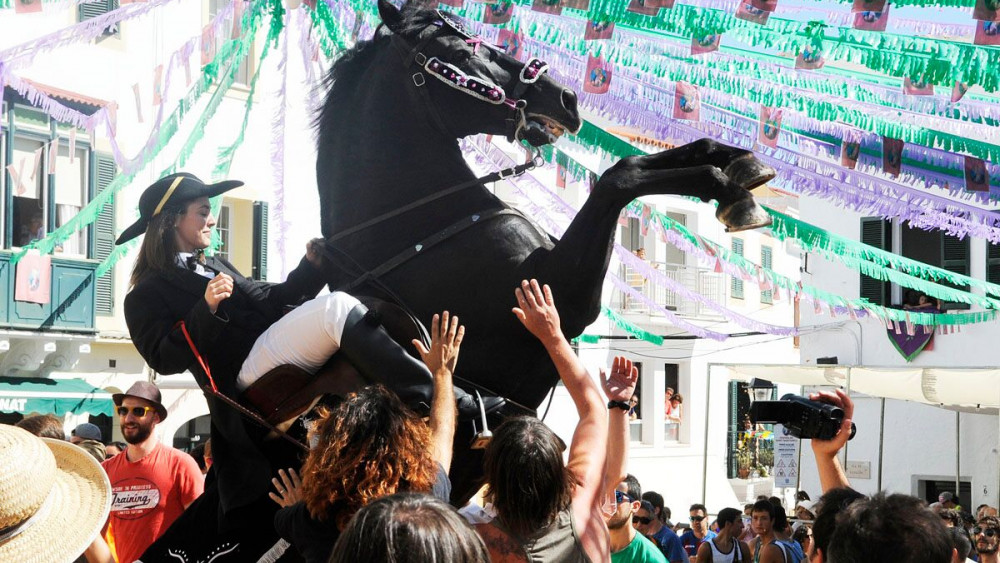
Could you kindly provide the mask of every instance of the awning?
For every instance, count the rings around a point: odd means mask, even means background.
[[[79,379],[67,379],[0,377],[0,411],[20,413],[26,415],[31,413],[52,414],[60,417],[68,413],[98,415],[102,414],[112,416],[114,407],[110,393],[95,387]]]
[[[788,365],[716,365],[725,369],[731,379],[747,380],[757,377],[776,382],[809,386],[831,385],[849,387],[853,391],[873,396],[919,402],[958,410],[982,412],[1000,406],[1000,368],[884,367],[830,365],[822,366]]]

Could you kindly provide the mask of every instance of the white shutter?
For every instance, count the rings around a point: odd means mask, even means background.
[[[75,160],[71,163],[69,157],[69,147],[60,145],[56,164],[55,185],[55,204],[60,205],[67,205],[82,209],[86,196],[85,191],[87,184],[87,154],[85,149],[76,149]]]

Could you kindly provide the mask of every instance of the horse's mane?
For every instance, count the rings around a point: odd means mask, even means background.
[[[370,66],[380,47],[388,45],[392,34],[380,25],[372,39],[360,41],[353,47],[347,50],[335,61],[324,79],[323,86],[327,92],[326,100],[315,123],[319,130],[321,142],[325,132],[329,131],[328,127],[338,123],[341,117],[339,114],[340,104],[356,91],[363,74]],[[409,36],[422,30],[437,18],[436,10],[426,8],[428,4],[416,0],[408,2],[402,7],[403,25],[400,35]]]

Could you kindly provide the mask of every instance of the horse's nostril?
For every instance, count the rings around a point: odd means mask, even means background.
[[[562,106],[568,111],[572,113],[577,113],[577,101],[578,103],[577,95],[573,91],[568,89],[564,89],[561,96]]]

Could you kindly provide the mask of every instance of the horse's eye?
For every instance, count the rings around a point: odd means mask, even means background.
[[[472,54],[470,51],[466,51],[462,50],[455,53],[450,57],[450,62],[454,64],[460,64],[468,62],[472,58]]]

